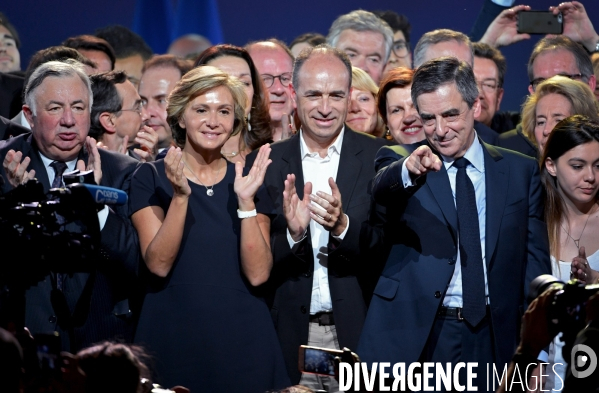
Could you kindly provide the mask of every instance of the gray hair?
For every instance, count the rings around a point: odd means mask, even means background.
[[[453,41],[467,45],[469,47],[471,54],[470,64],[473,64],[474,53],[471,41],[466,35],[460,32],[448,29],[438,29],[425,33],[419,40],[414,50],[414,67],[416,68],[423,64],[426,60],[425,55],[429,47],[436,44],[444,42]]]
[[[372,31],[380,33],[384,37],[386,57],[385,55],[384,64],[388,61],[393,43],[393,31],[386,22],[374,14],[364,10],[356,10],[346,14],[345,14],[337,18],[332,24],[327,37],[327,43],[331,46],[336,47],[341,33],[345,30],[364,31]]]
[[[37,89],[47,77],[55,77],[62,78],[78,76],[87,87],[89,94],[89,105],[90,111],[93,104],[93,95],[90,80],[85,72],[84,65],[73,59],[67,59],[63,61],[50,61],[43,64],[36,68],[34,72],[32,73],[24,90],[24,99],[25,103],[31,110],[33,116],[36,116],[36,107]]]
[[[415,71],[411,91],[412,100],[417,111],[419,111],[417,98],[422,94],[435,92],[438,88],[444,85],[455,83],[458,91],[463,99],[471,109],[479,94],[478,87],[471,66],[464,61],[459,60],[454,57],[441,57],[426,62]]]
[[[556,51],[561,49],[570,52],[573,56],[580,74],[582,74],[582,79],[586,84],[590,76],[594,75],[593,66],[590,57],[584,48],[579,44],[568,37],[563,35],[559,35],[552,37],[546,37],[541,39],[535,46],[530,56],[527,69],[529,80],[531,83],[535,78],[533,71],[534,62],[539,55],[551,51]]]

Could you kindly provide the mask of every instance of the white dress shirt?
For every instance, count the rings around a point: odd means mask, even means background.
[[[335,140],[328,148],[327,155],[323,158],[316,152],[311,152],[304,140],[302,130],[300,130],[300,150],[304,183],[312,182],[312,193],[315,194],[319,191],[332,195],[332,191],[327,181],[331,177],[336,181],[344,132],[344,127]],[[332,311],[332,303],[330,293],[328,277],[328,256],[329,232],[322,225],[310,219],[310,232],[314,263],[313,282],[310,309],[311,315],[324,311]],[[288,230],[287,237],[291,248],[302,240],[294,242]],[[348,224],[341,236],[334,236],[335,239],[342,240],[347,232],[349,225],[349,217]]]
[[[23,111],[21,110],[17,116],[18,118],[18,123],[24,127],[28,129],[31,129],[31,127],[25,116]]]
[[[485,176],[484,153],[482,146],[475,133],[475,137],[473,142],[466,152],[464,156],[470,163],[466,169],[467,174],[473,184],[475,191],[476,202],[479,220],[479,229],[481,240],[482,261],[484,270],[485,286],[486,304],[490,304],[489,299],[487,274],[485,261],[486,257],[485,252],[486,222],[486,189]],[[443,301],[444,307],[463,307],[462,292],[461,262],[459,246],[453,275],[451,279]],[[453,167],[454,158],[442,157],[445,168],[447,172],[452,192],[453,200],[455,206],[456,198],[456,182],[457,168]],[[413,186],[410,176],[404,161],[402,168],[402,181],[405,187]]]
[[[490,0],[494,3],[501,6],[507,7],[511,7],[515,2],[515,0]]]

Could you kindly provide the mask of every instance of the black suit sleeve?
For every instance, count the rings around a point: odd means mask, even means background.
[[[375,169],[377,173],[373,181],[372,194],[377,204],[388,207],[393,203],[397,203],[397,198],[413,194],[424,182],[425,176],[421,176],[415,183],[413,187],[404,188],[401,174],[402,170],[402,166],[409,152],[400,146],[394,146],[392,147],[384,147],[380,149],[375,158]]]
[[[488,27],[493,21],[501,12],[510,7],[506,7],[496,4],[490,0],[484,0],[483,5],[480,11],[469,35],[470,39],[474,42],[478,41],[482,38],[486,31]]]
[[[99,267],[115,274],[122,274],[131,278],[137,275],[139,263],[139,246],[138,237],[129,217],[129,210],[127,205],[110,209],[106,222],[101,232],[101,254],[108,263]],[[123,155],[106,155],[101,156],[103,174],[102,185],[117,188],[129,193],[131,178],[139,163],[135,160]]]
[[[310,241],[310,233],[308,228],[306,235],[293,249],[289,246],[289,242],[287,238],[287,224],[283,213],[279,214],[276,201],[278,196],[282,194],[283,190],[276,186],[279,183],[273,180],[276,175],[274,175],[272,165],[267,172],[264,184],[260,191],[256,196],[256,207],[259,212],[268,215],[271,219],[271,251],[273,255],[273,270],[274,276],[270,281],[278,283],[277,279],[283,279],[291,272],[295,275],[308,273],[312,268],[312,253]],[[257,149],[246,156],[246,163],[244,169],[244,175],[247,175],[253,165],[257,155]],[[260,200],[268,198],[268,201]]]
[[[529,287],[531,281],[540,275],[545,274],[550,274],[551,268],[550,257],[548,253],[549,247],[547,228],[543,218],[544,205],[543,203],[542,186],[540,182],[540,173],[538,165],[534,162],[531,166],[532,174],[530,178],[529,197],[528,237],[527,241],[528,251],[528,258],[526,268],[524,284],[524,288],[525,300],[528,295]]]
[[[110,210],[105,224],[101,232],[101,254],[106,260],[111,261],[109,265],[100,266],[100,269],[109,268],[111,264],[118,271],[125,274],[130,277],[136,276],[138,270],[139,254],[139,244],[137,234],[129,219],[122,216]]]

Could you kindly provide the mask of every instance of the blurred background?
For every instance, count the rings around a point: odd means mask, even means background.
[[[164,37],[165,47],[170,40],[167,31],[180,31],[184,34],[194,32],[202,35],[220,37],[223,42],[244,46],[248,41],[276,37],[288,43],[298,35],[307,32],[316,32],[326,35],[333,20],[340,15],[356,9],[377,10],[393,10],[408,17],[412,25],[411,42],[412,49],[424,32],[439,28],[448,28],[469,33],[482,5],[482,0],[320,0],[279,1],[265,0],[106,0],[99,1],[77,0],[44,1],[38,0],[14,0],[1,2],[0,8],[17,28],[22,42],[21,53],[22,68],[26,67],[32,54],[39,49],[58,44],[68,37],[81,34],[93,34],[96,29],[107,25],[118,24],[137,30],[142,29],[142,36],[150,41],[149,35]],[[529,54],[539,37],[534,37],[530,40],[500,49],[507,59],[508,67],[505,85],[505,93],[501,110],[518,110],[527,92],[528,81],[526,67]],[[582,1],[595,27],[599,29],[599,0]],[[525,2],[535,10],[548,10],[549,6],[559,4],[557,0],[532,0]],[[187,29],[196,29],[196,31],[183,31]]]

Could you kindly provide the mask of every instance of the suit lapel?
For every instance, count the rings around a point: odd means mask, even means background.
[[[451,188],[448,175],[444,165],[441,165],[441,170],[437,172],[431,172],[427,173],[426,185],[429,187],[431,193],[442,211],[446,221],[448,222],[455,240],[457,241],[458,226],[457,223],[457,213]]]
[[[358,154],[363,150],[363,147],[357,143],[354,131],[346,127],[342,143],[340,159],[336,179],[342,199],[343,206],[348,207],[351,200],[355,186],[360,175],[362,167],[362,161],[358,158]]]
[[[295,174],[296,178],[295,184],[297,193],[300,200],[303,199],[304,185],[301,157],[300,136],[299,138],[299,133],[289,139],[288,145],[282,156],[282,160],[287,164],[281,167],[280,175],[282,179],[282,184],[284,184],[288,174]],[[281,195],[277,195],[275,199],[282,196],[282,190]]]
[[[31,161],[29,169],[35,169],[37,180],[43,184],[46,193],[50,189],[50,185],[47,170],[41,158],[36,142],[32,135],[30,135],[23,147],[23,155],[30,157]],[[83,162],[87,164],[88,158],[88,154],[85,148],[82,148],[79,153],[77,160],[83,160]],[[104,185],[104,180],[106,173],[104,173],[102,182]]]
[[[36,173],[35,177],[43,186],[44,192],[48,192],[50,185],[47,171],[39,153],[35,140],[32,134],[27,138],[27,142],[23,146],[23,156],[28,156],[31,160],[28,170],[34,169]]]
[[[500,152],[492,146],[485,143],[483,143],[485,166],[486,198],[486,219],[485,256],[487,268],[489,268],[490,264],[497,242],[498,237],[507,195],[507,188],[509,173],[509,167]]]
[[[458,234],[457,213],[452,191],[445,165],[441,165],[441,170],[437,172],[430,172],[426,174],[426,179],[425,183],[441,210],[450,227],[453,237],[457,245]],[[439,153],[426,141],[417,144],[414,149],[421,145],[429,146],[431,149],[439,158],[443,163],[443,160]]]

